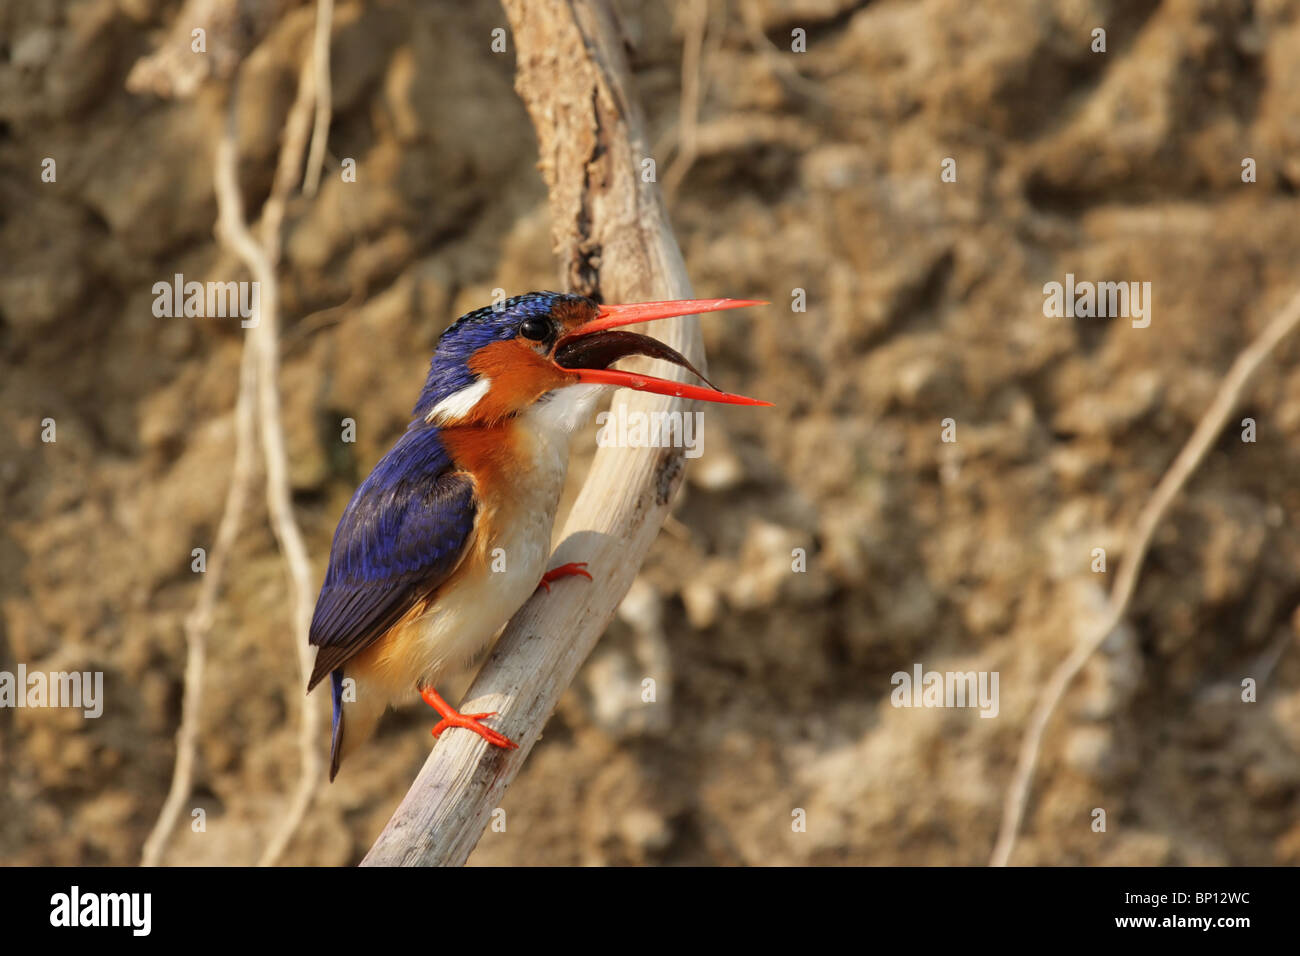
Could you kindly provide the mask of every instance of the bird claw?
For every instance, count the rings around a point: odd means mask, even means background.
[[[591,574],[586,571],[587,562],[570,562],[557,567],[545,573],[539,583],[538,588],[544,588],[549,594],[550,590],[550,583],[565,577],[574,576],[582,576],[593,581]]]
[[[518,749],[518,744],[503,735],[479,723],[482,719],[496,715],[497,711],[475,714],[461,714],[444,701],[433,688],[426,688],[421,691],[422,698],[442,716],[442,720],[433,728],[432,735],[437,738],[448,729],[457,727],[468,730],[480,736],[491,745],[506,749]]]
[[[495,715],[496,711],[487,713],[465,715],[457,714],[449,717],[445,717],[432,729],[432,735],[436,738],[449,728],[458,727],[469,730],[479,735],[490,744],[505,749],[518,749],[518,744],[501,734],[479,723],[481,719]]]

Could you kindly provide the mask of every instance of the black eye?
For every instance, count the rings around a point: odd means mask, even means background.
[[[547,338],[550,332],[550,324],[546,319],[538,317],[531,317],[524,320],[519,327],[519,334],[525,338],[534,341],[541,341]]]

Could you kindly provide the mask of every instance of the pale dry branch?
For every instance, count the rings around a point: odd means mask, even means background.
[[[312,573],[305,544],[293,513],[278,386],[279,363],[278,266],[280,251],[280,233],[288,197],[297,181],[306,148],[313,97],[313,71],[305,64],[299,76],[298,93],[288,118],[272,190],[262,209],[260,243],[246,225],[237,180],[237,151],[233,112],[217,149],[218,233],[248,268],[259,288],[258,324],[249,332],[258,360],[258,420],[266,472],[267,502],[271,522],[291,584],[291,632],[303,687],[307,684],[313,661],[308,635],[313,606]],[[258,865],[274,865],[306,815],[323,770],[320,743],[322,724],[315,700],[304,698],[299,726],[300,779],[287,814],[268,842]]]
[[[618,607],[660,527],[685,470],[682,448],[600,449],[566,524],[553,563],[587,560],[595,581],[570,581],[534,596],[514,617],[460,705],[465,712],[496,711],[495,727],[521,744],[517,751],[490,749],[480,737],[456,729],[443,733],[406,796],[362,865],[459,865],[469,857],[494,809],[542,733],[543,726]],[[614,302],[688,297],[693,293],[655,185],[641,182],[640,163],[649,154],[640,110],[633,100],[620,29],[608,5],[594,0],[504,0],[517,48],[517,88],[529,112],[539,139],[540,166],[549,191],[553,236],[569,288]],[[698,362],[704,359],[697,317],[655,323],[649,332]],[[639,411],[682,409],[680,400],[621,390],[613,399]]]
[[[202,84],[210,79],[223,80],[232,78],[247,52],[264,37],[278,19],[285,5],[284,0],[271,0],[252,4],[234,0],[186,0],[154,50],[136,61],[125,80],[127,90],[134,93],[148,93],[162,98],[183,99],[193,96]],[[202,49],[195,47],[201,41]]]
[[[309,198],[315,196],[319,187],[332,113],[332,90],[330,66],[330,42],[333,8],[333,0],[317,0],[317,16],[314,36],[312,61],[315,74],[315,115],[311,143],[302,191]]]
[[[181,723],[177,733],[176,757],[171,785],[157,820],[143,847],[141,866],[155,866],[159,864],[185,801],[192,791],[199,730],[207,639],[212,627],[216,601],[256,473],[256,367],[254,351],[246,343],[242,351],[238,392],[235,410],[235,449],[230,482],[218,527],[195,605],[185,622],[187,653],[183,690]]]
[[[254,236],[245,219],[237,179],[238,160],[232,94],[230,118],[218,144],[216,163],[219,236],[247,267],[259,289],[259,306],[256,324],[250,329],[248,345],[256,355],[259,434],[266,471],[266,489],[270,519],[291,583],[291,633],[303,687],[311,671],[312,657],[307,638],[312,610],[311,569],[303,539],[293,514],[278,388],[279,350],[277,269],[280,251],[280,233],[288,197],[297,181],[306,148],[313,96],[311,67],[306,63],[300,72],[298,93],[290,111],[271,192],[263,207],[260,225],[261,242]],[[299,726],[300,778],[288,813],[268,843],[258,865],[271,865],[278,859],[304,817],[324,768],[318,744],[322,726],[315,701],[304,699]]]
[[[169,793],[142,851],[142,866],[159,864],[183,805],[192,790],[201,709],[207,638],[212,626],[215,603],[254,474],[258,407],[262,402],[260,373],[264,363],[255,333],[250,333],[242,348],[240,382],[236,407],[236,445],[231,483],[196,606],[186,620],[187,657],[183,690],[181,724],[177,733],[177,751]],[[278,258],[278,239],[288,187],[302,161],[301,119],[311,108],[311,85],[304,67],[286,136],[286,147],[282,152],[272,193],[263,214],[264,235]],[[231,125],[219,143],[213,183],[219,206],[218,233],[230,228],[232,215],[242,227],[243,213],[236,182],[232,95],[231,100]],[[274,309],[274,263],[243,228],[243,234],[233,233],[238,241],[237,253],[253,273],[252,261],[272,273],[272,285],[258,287],[269,291]],[[170,47],[165,47],[143,76],[158,78],[171,75]],[[176,83],[153,90],[161,95],[186,96],[194,90],[178,79]],[[215,16],[214,11],[224,11],[223,30],[231,32],[229,5],[217,1],[203,8],[207,15]]]
[[[168,96],[189,95],[208,75],[233,76],[227,123],[218,142],[214,174],[218,209],[217,236],[245,264],[259,290],[259,309],[244,344],[236,418],[238,434],[234,472],[207,577],[186,627],[188,647],[182,718],[172,784],[159,817],[142,853],[144,866],[159,862],[182,805],[192,788],[206,643],[222,573],[247,495],[257,434],[265,466],[269,518],[291,582],[291,633],[302,687],[306,685],[314,659],[307,639],[313,605],[312,574],[305,544],[293,514],[278,386],[279,360],[278,269],[286,204],[301,176],[318,84],[325,88],[326,107],[316,109],[316,126],[328,128],[328,49],[332,0],[319,0],[315,56],[303,61],[296,96],[288,116],[271,191],[259,220],[260,242],[247,225],[237,179],[238,158],[235,118],[238,84],[236,72],[250,41],[246,34],[239,44],[232,38],[242,30],[265,30],[279,4],[262,5],[254,23],[239,23],[239,5],[228,0],[191,0],[173,26],[171,43],[136,65],[127,86]],[[300,776],[289,810],[267,844],[258,864],[275,864],[305,816],[324,768],[319,745],[323,725],[316,701],[304,699],[299,727]],[[187,34],[189,21],[199,14],[218,24],[222,58],[217,73],[191,71],[184,56],[177,60],[175,39]]]
[[[989,865],[1004,866],[1009,862],[1019,831],[1046,727],[1066,690],[1088,660],[1123,620],[1133,595],[1142,565],[1158,524],[1212,446],[1258,368],[1274,350],[1300,323],[1300,293],[1296,293],[1268,324],[1260,335],[1236,357],[1209,408],[1137,517],[1131,543],[1115,580],[1105,610],[1099,620],[1081,636],[1076,646],[1050,676],[1031,717],[1004,804],[1002,823]]]
[[[686,174],[695,161],[697,145],[696,141],[703,81],[704,42],[709,20],[709,0],[691,0],[687,5],[686,35],[683,46],[681,93],[679,116],[678,148],[674,159],[665,174],[663,184],[665,199],[671,203]]]
[[[809,98],[823,104],[829,100],[824,89],[817,83],[803,76],[787,58],[785,54],[767,35],[763,27],[761,8],[756,4],[741,3],[740,10],[753,47],[792,88]]]
[[[765,146],[777,146],[798,152],[809,149],[817,143],[820,134],[816,126],[800,118],[792,117],[774,117],[740,113],[718,118],[699,125],[696,134],[694,152],[697,161],[716,155],[756,150]]]

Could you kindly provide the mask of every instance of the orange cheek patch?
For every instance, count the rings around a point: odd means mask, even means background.
[[[491,344],[479,350],[468,364],[471,371],[491,380],[491,388],[475,408],[472,417],[477,419],[494,420],[519,411],[529,406],[547,391],[576,382],[577,376],[558,368],[527,345],[517,340]]]

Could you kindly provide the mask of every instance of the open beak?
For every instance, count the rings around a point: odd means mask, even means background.
[[[667,345],[647,336],[615,329],[621,327],[665,318],[765,304],[760,300],[718,299],[682,300],[601,306],[596,318],[558,339],[554,352],[554,362],[565,371],[575,373],[581,383],[613,385],[670,396],[727,404],[768,406],[772,403],[719,391],[681,354]],[[707,387],[687,384],[642,374],[608,369],[613,362],[631,355],[641,355],[668,361],[686,369],[706,383]]]

